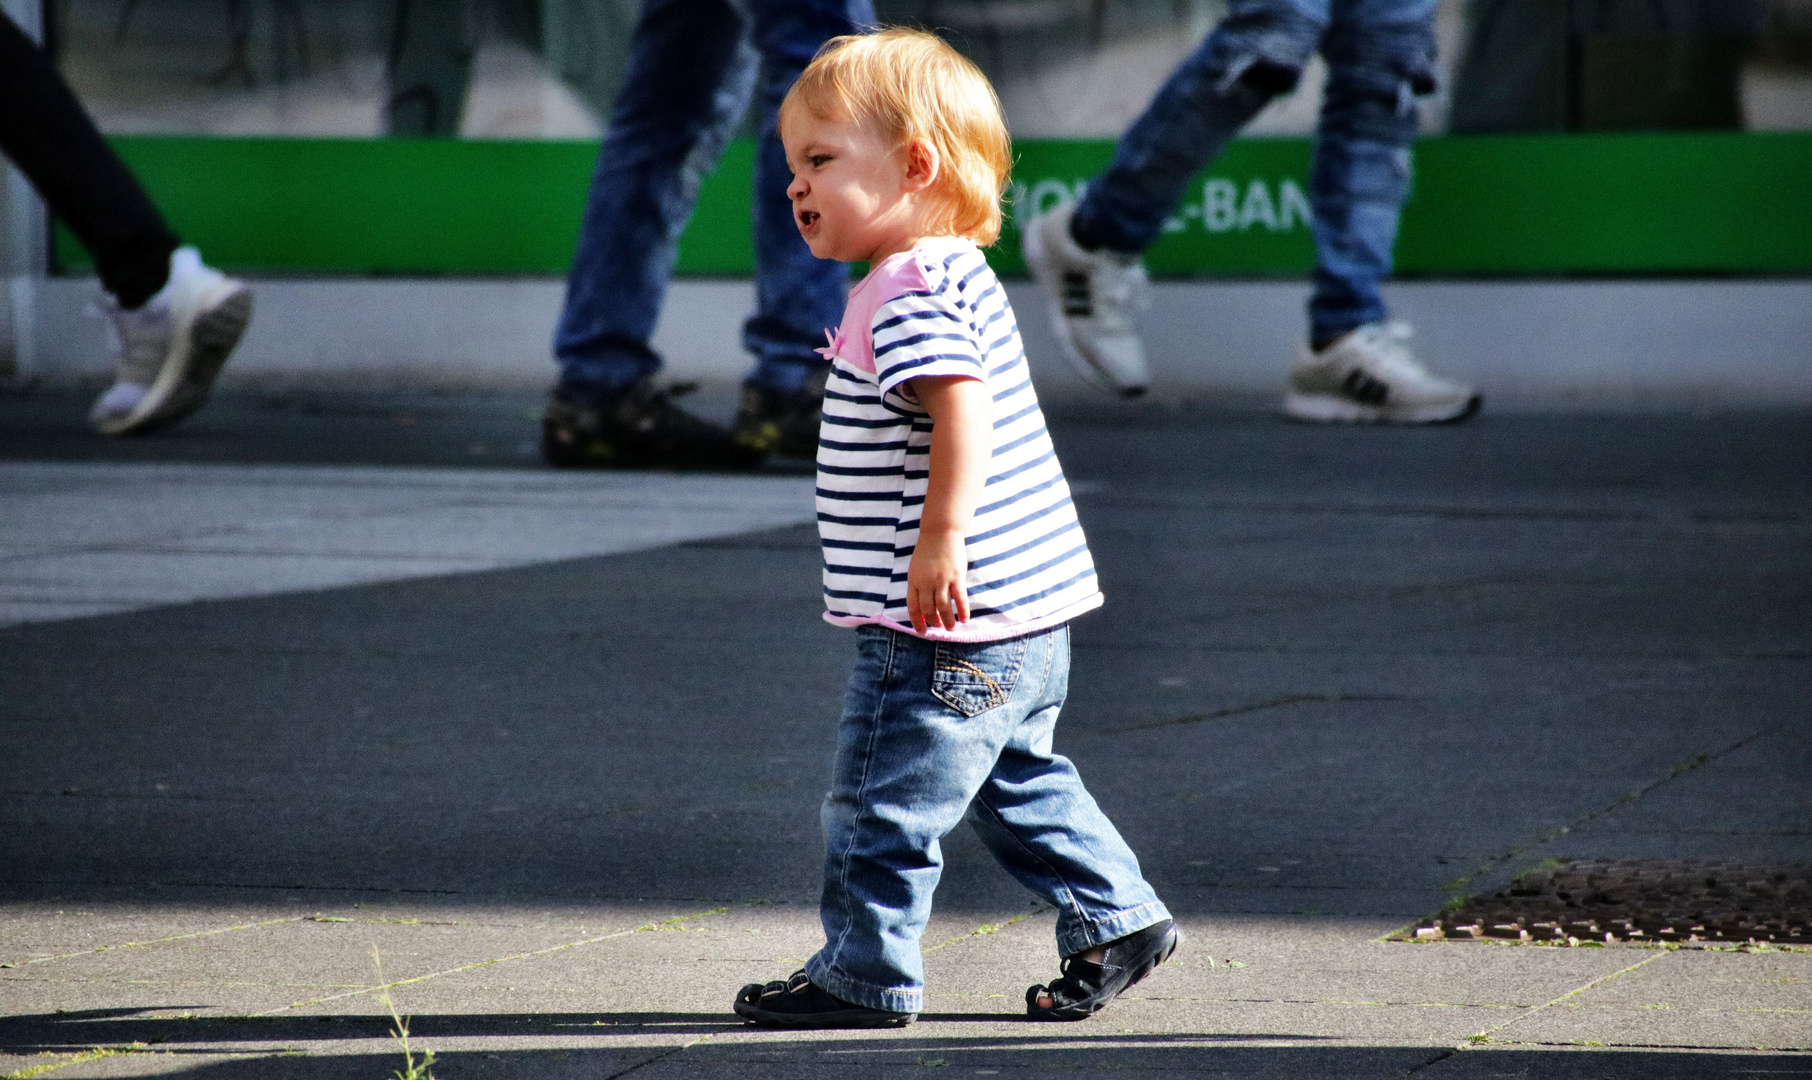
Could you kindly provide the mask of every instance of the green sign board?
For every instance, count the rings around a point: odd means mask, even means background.
[[[1405,209],[1396,262],[1402,275],[1465,276],[1716,274],[1801,274],[1812,272],[1812,132],[1430,137],[1415,148],[1413,193]],[[113,140],[178,230],[219,266],[265,272],[494,275],[563,274],[570,260],[597,147],[593,143],[430,140],[341,140],[132,136]],[[1295,138],[1238,139],[1193,184],[1146,261],[1154,275],[1302,275],[1314,263],[1309,201],[1310,140]],[[681,239],[677,268],[682,274],[736,276],[752,271],[748,197],[754,147],[740,140],[704,182],[695,216]],[[1003,273],[1023,273],[1014,220],[1072,195],[1110,160],[1111,141],[1024,140],[1018,143],[1005,234],[990,256]],[[81,246],[59,229],[55,256],[65,269],[88,265]]]

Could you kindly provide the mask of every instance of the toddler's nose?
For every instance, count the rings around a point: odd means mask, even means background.
[[[790,199],[795,201],[803,197],[807,190],[807,186],[802,178],[796,174],[788,185],[787,194]]]

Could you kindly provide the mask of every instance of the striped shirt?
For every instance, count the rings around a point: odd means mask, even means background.
[[[935,640],[987,641],[1052,627],[1102,604],[1095,569],[1033,388],[1021,340],[1005,291],[973,242],[941,236],[883,260],[851,293],[842,325],[823,351],[831,360],[818,453],[816,505],[824,562],[825,619],[839,625],[879,624]],[[972,617],[953,631],[932,627],[920,634],[912,628],[906,605],[907,576],[928,484],[932,421],[912,391],[910,380],[927,376],[958,376],[982,381],[992,394],[993,443],[986,484],[966,537],[966,586]]]

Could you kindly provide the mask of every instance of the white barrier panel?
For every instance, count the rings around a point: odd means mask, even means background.
[[[1434,370],[1477,382],[1491,406],[1678,407],[1812,406],[1812,280],[1732,281],[1404,282],[1387,287],[1394,315],[1415,324],[1417,351]],[[549,344],[564,285],[548,279],[440,280],[259,280],[255,321],[225,378],[228,382],[350,384],[380,387],[526,387],[552,382]],[[1155,284],[1145,332],[1158,396],[1275,395],[1302,341],[1305,283],[1191,281]],[[655,342],[674,378],[733,384],[749,365],[738,339],[754,293],[746,280],[676,281]],[[97,288],[90,279],[50,279],[40,294],[37,374],[55,381],[97,378],[108,366],[101,327],[81,312]],[[1036,376],[1047,399],[1089,395],[1060,357],[1035,288],[1019,282],[1010,288]]]

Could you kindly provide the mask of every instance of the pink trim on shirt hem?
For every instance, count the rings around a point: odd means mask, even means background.
[[[879,616],[837,616],[827,611],[823,613],[824,620],[834,625],[851,628],[866,625],[878,625],[926,640],[974,643],[1007,639],[1051,628],[1101,606],[1105,600],[1103,594],[1098,591],[1089,597],[1054,613],[1024,623],[992,624],[973,630],[961,628],[956,630],[930,629],[920,634],[912,626]]]

